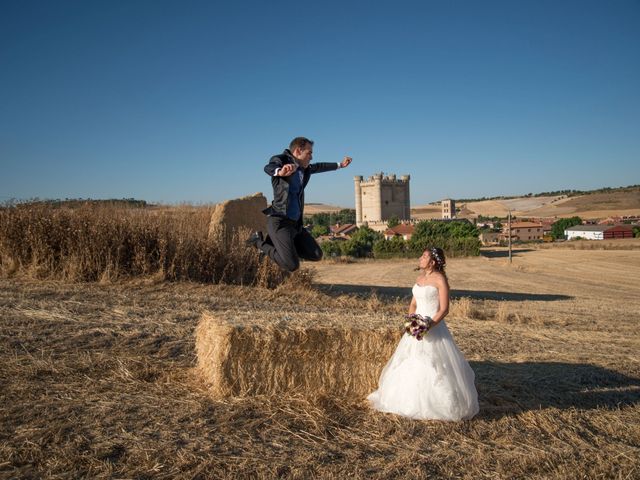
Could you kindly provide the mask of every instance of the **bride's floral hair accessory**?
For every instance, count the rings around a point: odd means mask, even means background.
[[[438,271],[442,271],[446,265],[446,262],[444,252],[441,248],[436,247],[432,247],[428,249],[431,255],[431,257],[434,261]]]

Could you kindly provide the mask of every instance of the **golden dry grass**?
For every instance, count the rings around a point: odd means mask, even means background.
[[[256,249],[246,247],[244,241],[250,233],[248,229],[232,229],[229,233],[222,225],[209,232],[212,206],[193,207],[188,205],[161,209],[136,209],[113,204],[87,204],[74,209],[38,203],[0,207],[0,277],[18,276],[30,278],[109,282],[135,277],[156,280],[181,280],[248,285],[276,286],[287,277],[281,270],[269,262],[261,261]]]
[[[640,251],[518,250],[511,266],[500,249],[480,258],[450,259],[448,268],[454,299],[448,325],[475,372],[481,407],[479,416],[468,422],[413,421],[369,410],[365,403],[334,394],[315,397],[265,395],[213,398],[196,367],[195,329],[204,310],[241,322],[255,318],[298,329],[312,321],[342,329],[346,321],[392,323],[406,310],[408,287],[415,278],[412,261],[400,260],[342,264],[320,263],[315,270],[318,289],[298,288],[290,282],[272,290],[254,287],[159,282],[151,285],[140,282],[70,284],[48,281],[0,280],[0,478],[389,478],[640,478],[640,333]]]
[[[640,215],[640,188],[636,188],[625,191],[619,191],[604,193],[595,193],[568,198],[563,201],[543,206],[538,210],[531,211],[529,215],[536,216],[562,216],[566,217],[576,215],[585,218],[605,218],[609,216],[626,215]]]

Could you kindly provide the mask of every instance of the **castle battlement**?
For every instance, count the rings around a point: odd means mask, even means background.
[[[380,174],[375,174],[365,179],[361,176],[354,177],[354,181],[358,182],[364,186],[369,186],[379,184],[402,184],[409,183],[410,179],[410,175],[404,175],[399,178],[394,174],[385,175],[382,173],[378,173]]]

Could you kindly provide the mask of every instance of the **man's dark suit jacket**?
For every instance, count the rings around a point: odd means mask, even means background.
[[[289,195],[289,183],[292,177],[285,177],[275,176],[276,169],[281,168],[287,164],[296,164],[295,160],[288,148],[282,154],[273,156],[263,170],[271,177],[273,192],[273,198],[272,205],[262,212],[268,215],[282,217],[286,217]],[[301,212],[301,218],[303,218],[304,206],[304,190],[310,178],[310,174],[320,173],[328,171],[337,170],[339,164],[335,163],[310,163],[308,167],[303,170],[301,202],[300,206]]]

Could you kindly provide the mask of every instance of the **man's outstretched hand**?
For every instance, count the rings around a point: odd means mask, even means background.
[[[285,177],[291,175],[297,168],[298,167],[294,164],[286,164],[278,170],[278,172],[277,176],[280,176]]]
[[[352,158],[347,156],[345,156],[343,161],[340,163],[340,167],[343,168],[347,167],[352,162]]]

